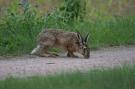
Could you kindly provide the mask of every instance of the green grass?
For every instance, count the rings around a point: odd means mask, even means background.
[[[135,23],[133,19],[135,19],[134,17],[120,17],[118,18],[112,18],[108,20],[97,20],[93,22],[92,21],[80,23],[76,23],[75,28],[81,32],[83,34],[85,34],[89,32],[90,34],[89,44],[91,48],[96,48],[108,46],[117,46],[122,45],[135,44],[134,37],[135,39]]]
[[[121,68],[110,69],[98,70],[93,70],[83,73],[79,72],[62,74],[53,75],[45,76],[38,76],[26,78],[8,78],[4,80],[0,80],[0,89],[135,89],[135,71],[135,67],[125,67]]]
[[[3,15],[1,19],[0,17],[0,55],[17,55],[28,54],[36,45],[36,38],[38,34],[42,29],[47,28],[59,28],[71,31],[77,31],[77,30],[84,36],[88,33],[90,33],[89,46],[92,48],[98,48],[102,47],[120,45],[124,45],[135,44],[135,16],[125,16],[113,17],[115,16],[109,17],[111,16],[105,18],[92,20],[84,20],[83,22],[77,21],[73,21],[66,23],[67,22],[63,22],[67,20],[67,19],[62,17],[60,13],[56,10],[51,12],[50,16],[42,15],[38,14],[38,13],[37,9],[31,6],[25,7],[25,11],[20,13],[20,11],[18,10],[23,9],[14,4],[14,8],[16,9],[9,8],[4,16]],[[62,20],[65,19],[64,21]]]

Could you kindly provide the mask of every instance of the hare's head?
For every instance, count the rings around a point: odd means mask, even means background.
[[[84,56],[84,58],[89,58],[90,56],[90,48],[88,46],[88,42],[89,34],[86,35],[84,39],[80,34],[81,33],[77,33],[77,35],[79,39],[79,48],[78,52]]]

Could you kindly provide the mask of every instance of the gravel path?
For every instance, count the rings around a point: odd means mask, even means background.
[[[58,72],[64,72],[78,70],[84,71],[95,68],[112,68],[117,66],[121,66],[125,64],[131,64],[135,63],[135,46],[131,46],[125,47],[122,46],[120,47],[106,48],[91,52],[91,58],[87,59],[79,58],[69,58],[65,57],[49,58],[42,57],[28,56],[12,58],[4,58],[0,57],[0,79],[3,79],[10,76],[22,77],[27,76],[37,75],[41,75],[52,74]]]

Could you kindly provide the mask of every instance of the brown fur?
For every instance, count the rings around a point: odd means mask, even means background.
[[[83,55],[83,54],[86,55],[82,52],[83,50],[80,52],[81,44],[80,43],[80,39],[78,37],[78,33],[74,32],[68,32],[64,31],[61,29],[46,29],[44,30],[40,33],[39,33],[38,37],[37,42],[39,46],[40,47],[35,50],[37,51],[30,53],[32,54],[36,54],[40,56],[55,56],[57,55],[48,52],[48,48],[53,47],[63,48],[64,49],[68,51],[67,56],[70,57],[77,57],[74,54],[74,52],[79,52]]]

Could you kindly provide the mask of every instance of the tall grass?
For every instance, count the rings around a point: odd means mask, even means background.
[[[10,10],[10,8],[7,12],[6,15],[1,18],[0,21],[0,53],[3,54],[9,53],[14,54],[14,52],[18,54],[21,52],[22,53],[28,52],[28,50],[29,50],[35,45],[32,43],[35,43],[35,38],[37,34],[40,30],[37,29],[42,29],[43,25],[44,26],[43,22],[44,22],[42,17],[38,15],[35,9],[35,8],[30,5],[28,5],[25,7],[19,9],[22,10],[22,12]],[[19,8],[19,4],[18,7]]]
[[[85,20],[81,22],[82,21],[75,20],[67,22],[64,22],[69,18],[65,18],[62,13],[58,9],[54,10],[51,11],[51,13],[39,14],[39,12],[36,7],[35,7],[30,4],[29,4],[24,7],[18,5],[18,3],[15,3],[12,8],[10,8],[6,11],[5,15],[1,18],[0,19],[0,55],[5,55],[9,54],[11,55],[28,54],[35,47],[36,43],[36,37],[37,35],[42,29],[47,28],[59,28],[64,29],[70,31],[80,31],[82,35],[84,35],[89,32],[90,33],[89,46],[92,48],[96,48],[108,46],[120,45],[135,44],[135,18],[134,16],[117,16],[119,17],[114,16],[95,19]]]
[[[135,67],[122,67],[124,68],[120,68],[105,70],[94,70],[83,73],[79,72],[62,74],[55,75],[43,76],[38,76],[26,78],[20,78],[22,79],[16,78],[8,78],[5,80],[0,80],[0,89],[135,89],[135,71]]]
[[[89,32],[90,33],[90,37],[89,42],[90,47],[95,48],[109,46],[113,46],[118,45],[116,46],[123,45],[134,44],[135,42],[134,40],[135,36],[135,23],[134,21],[135,17],[128,17],[122,16],[124,17],[114,17],[110,19],[106,20],[105,19],[99,20],[91,21],[80,23],[75,23],[74,28],[80,31],[81,31],[82,34],[85,34]]]

